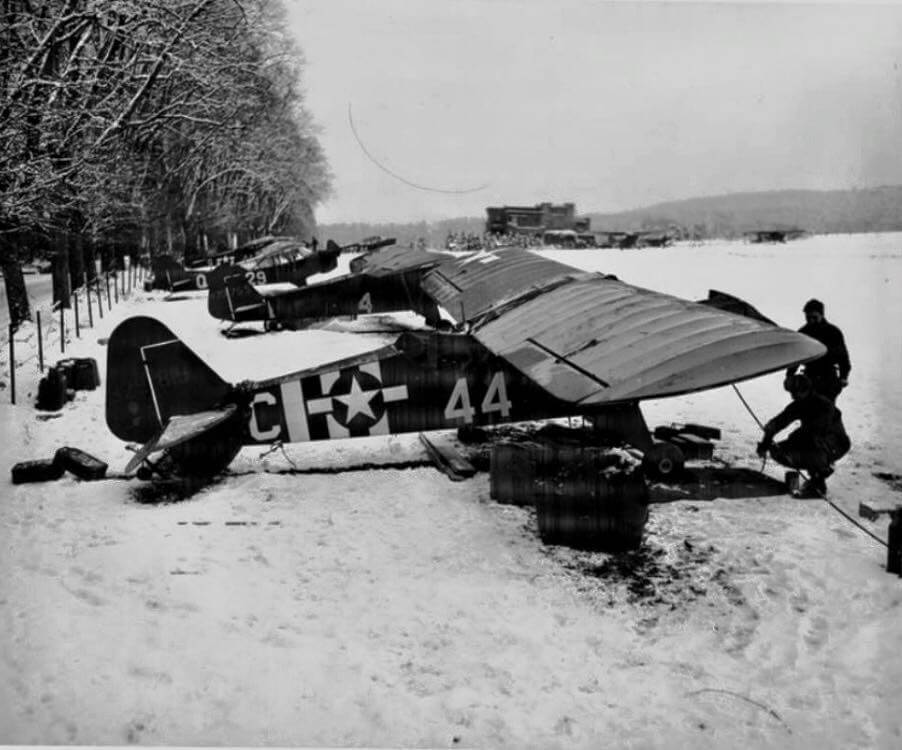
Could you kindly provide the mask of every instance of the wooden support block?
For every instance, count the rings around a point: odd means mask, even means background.
[[[472,464],[449,443],[438,440],[434,440],[421,433],[419,437],[430,457],[438,468],[452,479],[458,481],[472,477],[477,472]]]
[[[688,423],[681,426],[680,432],[693,435],[706,440],[720,440],[722,435],[719,428],[693,423]]]
[[[667,441],[681,433],[677,426],[672,425],[670,426],[659,426],[655,428],[653,434],[654,438],[664,441]]]

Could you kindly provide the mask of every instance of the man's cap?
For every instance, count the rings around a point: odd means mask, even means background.
[[[817,313],[824,314],[824,304],[819,300],[815,299],[810,299],[803,307],[803,313],[809,313],[813,312]]]

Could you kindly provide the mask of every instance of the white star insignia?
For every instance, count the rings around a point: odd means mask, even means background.
[[[335,396],[334,398],[346,405],[348,410],[346,422],[350,422],[357,414],[363,414],[375,421],[375,416],[370,406],[370,402],[375,395],[379,393],[379,389],[366,391],[361,388],[355,374],[352,378],[351,389],[349,393],[341,396]]]
[[[483,264],[489,263],[499,259],[497,255],[487,250],[483,249],[473,254],[461,261],[461,266],[472,262],[477,261]]]

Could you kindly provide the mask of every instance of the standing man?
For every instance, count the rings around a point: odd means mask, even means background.
[[[810,336],[826,346],[828,350],[823,356],[804,365],[804,373],[810,380],[815,391],[834,401],[842,390],[847,386],[851,365],[843,335],[839,328],[826,320],[824,314],[824,304],[816,299],[810,299],[803,308],[806,321],[805,325],[799,329],[800,333]],[[796,374],[797,365],[787,370],[784,386],[787,390],[790,377]]]

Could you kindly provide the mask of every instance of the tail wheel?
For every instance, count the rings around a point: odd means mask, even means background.
[[[681,450],[673,444],[665,442],[660,442],[654,444],[649,450],[645,451],[643,458],[643,468],[647,476],[656,479],[671,479],[680,474],[685,466],[685,457]]]
[[[268,332],[281,330],[282,326],[281,322],[276,319],[268,319],[264,321],[264,330]]]

